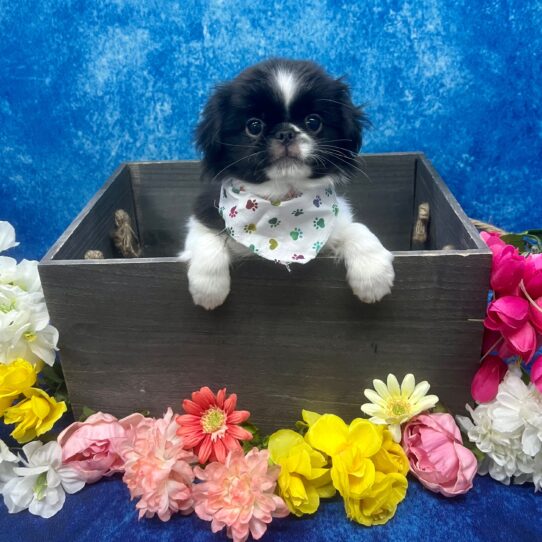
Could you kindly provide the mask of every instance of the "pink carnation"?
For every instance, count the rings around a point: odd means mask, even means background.
[[[132,498],[141,497],[136,507],[139,511],[139,517],[153,517],[156,513],[162,521],[168,521],[173,513],[190,514],[193,510],[192,485],[194,474],[191,466],[197,459],[195,455],[183,448],[183,438],[177,435],[177,427],[172,410],[168,409],[163,418],[157,419],[144,418],[135,428],[134,441],[123,449],[122,455],[125,461],[125,471],[123,479],[128,487]]]
[[[62,460],[64,464],[72,467],[77,470],[82,480],[89,484],[97,481],[104,476],[109,476],[116,472],[122,472],[124,468],[124,462],[119,454],[125,440],[131,438],[133,434],[133,427],[139,423],[144,417],[140,414],[133,414],[120,420],[109,414],[98,412],[88,417],[86,421],[73,423],[60,433],[57,440],[62,449]]]
[[[432,491],[440,493],[445,496],[450,497],[466,493],[472,486],[473,479],[477,470],[477,462],[473,453],[463,446],[460,431],[451,415],[444,413],[418,415],[405,426],[403,434],[403,447],[409,460],[411,472],[416,476],[423,485]]]
[[[203,482],[194,486],[193,493],[196,514],[202,519],[211,522],[212,532],[218,532],[227,526],[227,536],[237,542],[246,542],[250,532],[255,540],[261,539],[273,517],[285,517],[289,513],[286,505],[280,497],[273,493],[280,470],[280,466],[269,466],[269,451],[253,448],[246,456],[240,451],[229,452],[224,463],[215,462],[208,464],[205,469],[195,467],[196,476]]]

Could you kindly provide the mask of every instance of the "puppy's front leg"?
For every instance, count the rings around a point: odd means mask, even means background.
[[[337,257],[345,261],[347,280],[355,295],[362,301],[368,303],[374,303],[391,292],[395,275],[393,268],[393,255],[383,247],[378,238],[364,225],[353,222],[353,217],[351,209],[347,202],[342,198],[338,198],[339,204],[339,214],[336,220],[328,245]]]
[[[188,262],[188,272],[189,290],[195,304],[201,306],[207,310],[211,310],[223,304],[230,291],[230,267],[231,256],[224,237],[216,230],[208,228],[192,216],[188,223],[188,232],[184,250],[179,256],[182,261]]]

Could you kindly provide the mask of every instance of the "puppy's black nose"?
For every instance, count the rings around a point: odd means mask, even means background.
[[[275,133],[275,138],[282,142],[282,143],[286,145],[293,141],[296,135],[294,131],[291,129],[286,129],[284,130],[280,130]]]

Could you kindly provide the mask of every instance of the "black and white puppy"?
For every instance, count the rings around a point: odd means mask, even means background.
[[[231,81],[218,86],[205,108],[196,132],[197,147],[203,152],[202,179],[210,182],[198,199],[188,223],[188,234],[180,258],[188,263],[189,288],[195,304],[210,310],[222,305],[230,292],[230,265],[235,258],[250,252],[226,233],[224,220],[218,210],[222,183],[232,179],[240,180],[250,193],[270,201],[285,200],[309,187],[336,185],[349,180],[359,167],[356,157],[362,143],[362,133],[366,120],[361,110],[352,103],[349,87],[340,79],[334,79],[313,62],[271,59],[248,68]],[[345,262],[347,280],[355,295],[363,302],[373,303],[390,293],[394,280],[393,257],[367,227],[354,221],[351,209],[346,200],[340,197],[336,199],[339,210],[324,249]]]

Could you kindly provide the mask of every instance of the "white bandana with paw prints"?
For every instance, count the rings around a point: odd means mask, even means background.
[[[315,258],[328,239],[335,219],[339,211],[337,200],[334,188],[330,183],[314,188],[309,187],[302,192],[293,193],[285,200],[275,201],[262,198],[251,193],[249,185],[237,180],[230,180],[223,183],[219,205],[219,213],[225,222],[225,231],[231,238],[245,246],[256,254],[270,260],[287,265],[294,262],[303,264]]]

